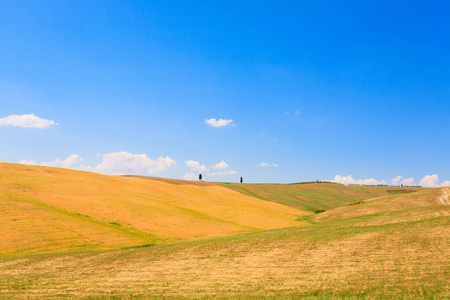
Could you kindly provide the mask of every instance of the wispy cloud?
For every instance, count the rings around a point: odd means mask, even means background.
[[[277,167],[280,165],[276,164],[270,164],[263,162],[261,162],[260,165],[262,167]]]
[[[192,171],[201,172],[206,172],[207,170],[207,169],[205,165],[201,165],[198,161],[190,160],[186,160],[185,163]]]
[[[200,162],[192,160],[188,160],[184,163],[193,171],[202,173],[207,172],[207,176],[217,176],[232,175],[237,174],[237,172],[231,169],[229,165],[224,161],[223,160],[218,163],[214,165],[212,165],[208,168],[204,165],[200,164]],[[184,178],[188,180],[194,180],[198,178],[198,174],[196,174],[192,172],[184,174]],[[218,170],[216,171],[211,171],[213,170]]]
[[[346,176],[336,175],[333,181],[332,179],[331,181],[344,184],[359,184],[372,185],[383,184],[387,184],[387,182],[383,180],[380,180],[380,181],[373,178],[365,179],[355,179],[350,175]]]
[[[407,178],[403,179],[403,176],[399,175],[394,178],[391,179],[391,183],[394,185],[402,184],[405,185],[414,185],[414,178]]]
[[[225,119],[220,119],[216,120],[215,118],[211,118],[211,119],[204,120],[206,121],[204,122],[213,127],[218,127],[233,126],[234,124],[232,119],[227,120]]]
[[[224,161],[220,161],[222,162],[215,164],[217,165],[211,166],[211,168],[216,169],[225,169],[229,167],[229,165]]]
[[[346,176],[336,175],[334,180],[330,181],[346,184],[363,184],[372,185],[383,184],[387,184],[387,182],[383,180],[377,180],[373,178],[365,179],[355,179],[350,175]],[[427,175],[423,177],[420,181],[418,185],[425,187],[437,187],[446,186],[450,185],[450,181],[445,181],[439,184],[439,177],[436,173],[432,175]],[[409,178],[404,178],[400,175],[399,175],[391,179],[391,184],[397,185],[401,184],[410,186],[415,185],[413,177]]]
[[[414,183],[414,179],[412,176],[411,178],[407,178],[402,180],[400,183],[404,185],[409,185],[407,186],[415,185]]]
[[[212,176],[217,176],[232,175],[237,174],[237,172],[233,170],[228,170],[226,171],[221,171],[212,173],[208,173],[207,175]]]
[[[217,170],[219,171],[207,173],[207,175],[212,176],[217,176],[232,175],[237,174],[237,172],[231,169],[229,165],[224,161],[223,160],[218,163],[212,166],[209,167],[212,169]]]
[[[429,187],[438,187],[439,185],[439,178],[437,174],[433,174],[435,175],[426,175],[419,183],[420,186]]]
[[[78,156],[79,155],[73,154],[63,160],[57,159],[54,160],[49,162],[42,162],[41,165],[44,166],[60,167],[65,168],[70,168],[82,161],[84,160]]]
[[[47,166],[69,168],[111,175],[131,175],[160,174],[176,166],[177,162],[168,156],[152,159],[145,154],[134,154],[123,151],[103,154],[96,154],[103,159],[97,166],[79,165],[83,160],[79,155],[73,154],[65,159],[56,159],[52,161],[39,163],[43,166]],[[183,178],[189,180],[194,180],[198,178],[198,173],[204,173],[209,172],[207,175],[213,176],[233,175],[238,173],[234,170],[230,169],[230,166],[223,160],[210,168],[218,171],[212,172],[206,166],[201,164],[197,161],[192,160],[188,160],[184,162],[193,172],[186,173]],[[18,163],[25,164],[39,165],[35,160],[22,160]]]
[[[198,174],[196,174],[192,172],[188,173],[186,173],[183,178],[186,180],[194,180],[198,179]]]
[[[287,110],[283,112],[287,115],[292,115],[290,114],[294,115],[298,115],[302,113],[301,112],[300,110],[295,110],[291,112],[292,111],[287,111]]]
[[[14,114],[0,119],[0,126],[22,127],[23,128],[34,128],[43,129],[48,128],[59,125],[59,124],[54,121],[41,118],[33,114],[19,115],[14,115]]]
[[[164,157],[160,157],[156,159],[152,159],[145,154],[134,154],[123,151],[119,152],[114,152],[100,155],[102,158],[102,162],[94,168],[85,167],[79,167],[87,170],[112,175],[139,175],[148,174],[152,175],[164,172],[168,169],[175,166],[177,162],[168,156]]]
[[[398,184],[401,180],[403,177],[400,175],[397,176],[391,180],[392,184]]]
[[[36,161],[34,160],[21,160],[20,159],[19,164],[34,165],[37,165]]]

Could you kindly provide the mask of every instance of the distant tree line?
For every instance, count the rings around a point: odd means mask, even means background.
[[[384,185],[380,184],[378,185],[362,184],[349,184],[346,186],[363,186],[380,187],[411,187],[409,188],[416,187],[420,188],[423,186],[416,185],[408,186],[400,185],[402,186],[394,185]]]
[[[328,181],[322,181],[316,180],[318,181],[309,181],[301,182],[289,183],[290,185],[305,184],[326,183],[340,185],[345,185],[340,183]]]
[[[395,185],[376,184],[370,185],[372,184],[344,184],[336,182],[323,180],[318,180],[314,181],[308,181],[302,182],[288,183],[292,185],[303,184],[307,184],[324,183],[341,185],[346,186],[362,186],[381,187],[407,187],[411,188],[415,187],[420,188],[423,186],[415,185],[410,186],[402,185],[401,186]]]

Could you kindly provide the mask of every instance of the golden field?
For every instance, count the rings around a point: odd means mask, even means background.
[[[304,185],[300,187],[314,203],[308,204],[304,194],[296,196],[290,185],[265,185],[250,186],[252,193],[265,194],[268,201],[246,195],[218,184],[151,178],[105,176],[86,172],[9,164],[1,164],[0,183],[1,224],[0,299],[55,299],[66,298],[89,299],[160,299],[164,298],[239,299],[446,299],[450,298],[450,208],[447,188],[423,188],[405,193],[382,187],[370,187],[370,193],[380,195],[357,202],[363,187],[348,187],[329,184]],[[328,206],[325,212],[315,214],[277,203],[278,197],[270,198],[269,193],[286,195],[301,200],[293,204],[298,207]],[[246,189],[245,184],[238,188]]]
[[[108,176],[85,172],[64,169],[0,163],[0,255],[36,252],[42,252],[84,249],[104,249],[146,244],[156,244],[229,235],[265,229],[269,229],[302,225],[295,219],[308,213],[293,208],[266,201],[262,201],[210,183],[131,177]]]

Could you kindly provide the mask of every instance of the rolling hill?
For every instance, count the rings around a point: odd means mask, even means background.
[[[295,299],[299,298],[318,299],[343,298],[348,299],[363,298],[368,299],[445,299],[450,297],[450,258],[447,254],[450,247],[450,206],[440,204],[438,198],[443,193],[443,189],[425,189],[413,194],[400,195],[374,199],[364,203],[332,209],[312,217],[317,222],[310,225],[254,232],[225,237],[118,250],[73,252],[5,257],[0,259],[0,297],[37,298],[90,297],[107,299],[115,298],[272,298]],[[415,217],[424,214],[428,217]]]
[[[146,244],[156,244],[229,235],[265,229],[269,229],[302,225],[295,219],[308,213],[290,207],[253,198],[231,190],[209,183],[159,179],[155,178],[108,176],[93,173],[56,168],[0,163],[0,255],[36,252],[116,248]]]
[[[216,183],[219,185],[239,192],[243,194],[264,200],[271,201],[311,212],[318,210],[324,210],[372,198],[391,195],[400,193],[417,191],[421,189],[416,187],[362,186],[346,186],[338,184],[319,182],[321,183],[293,184],[247,184],[225,183]]]
[[[156,178],[107,176],[71,170],[0,163],[0,298],[28,299],[93,298],[107,299],[136,298],[211,298],[328,299],[332,298],[405,299],[448,299],[450,295],[450,258],[447,254],[450,249],[450,204],[448,188],[423,188],[410,193],[379,187],[350,187],[328,184],[294,185],[227,185]],[[317,208],[327,208],[326,212],[315,214],[304,211]],[[297,209],[278,203],[288,201]],[[255,197],[244,195],[250,191]]]

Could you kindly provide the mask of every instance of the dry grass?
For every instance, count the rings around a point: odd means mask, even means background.
[[[301,225],[296,218],[307,213],[293,208],[252,198],[216,185],[133,177],[106,176],[93,173],[62,169],[1,163],[0,171],[0,254],[10,254],[77,249],[103,249],[144,244],[162,243],[221,236],[259,230]]]
[[[217,184],[237,191],[246,195],[269,201],[275,202],[311,212],[318,210],[323,210],[377,197],[386,196],[405,192],[405,188],[401,187],[396,188],[392,187],[356,186],[349,187],[341,185],[326,183],[294,184],[246,184],[224,183]],[[420,190],[420,188],[408,188],[407,192]]]
[[[232,297],[307,297],[330,298],[334,297],[403,298],[444,298],[450,296],[449,276],[450,272],[450,258],[448,254],[450,239],[449,218],[437,218],[405,224],[401,223],[373,227],[343,228],[321,225],[275,230],[225,238],[156,246],[143,249],[131,249],[115,251],[17,257],[0,260],[0,297],[34,298],[85,297],[104,297],[108,296],[125,297]]]
[[[77,298],[269,298],[293,298],[328,299],[332,298],[407,299],[450,299],[450,207],[439,202],[443,189],[422,189],[416,193],[383,197],[367,200],[363,203],[330,209],[323,213],[309,216],[310,225],[252,232],[216,238],[113,250],[95,250],[89,245],[84,250],[55,253],[11,255],[0,258],[0,298],[28,299]],[[104,203],[96,208],[102,212],[89,211],[90,217],[98,227],[86,225],[93,235],[114,241],[116,246],[127,243],[118,238],[151,239],[146,235],[144,218],[128,226],[102,225],[113,220],[101,215],[117,217],[113,209],[106,209],[107,205],[117,205],[126,212],[123,217],[131,215],[135,205],[148,212],[139,200],[151,202],[151,208],[159,212],[166,201],[189,209],[194,199],[213,216],[220,207],[228,218],[230,201],[236,210],[273,211],[269,216],[281,221],[286,214],[289,223],[292,216],[284,205],[277,210],[270,206],[276,204],[254,199],[226,189],[208,184],[191,185],[187,182],[159,179],[107,177],[83,172],[87,188],[98,197],[89,199]],[[10,176],[0,173],[0,184],[2,211],[23,214],[30,220],[34,214],[43,220],[41,226],[42,236],[34,238],[30,244],[39,244],[55,210],[66,217],[57,218],[58,227],[70,232],[77,229],[84,238],[88,229],[72,226],[79,209],[89,210],[88,200],[67,195],[72,193],[81,196],[79,178],[67,170],[37,168],[27,172],[45,172],[50,170],[54,173],[25,176],[19,167],[9,166],[9,174],[18,174],[16,180],[9,180]],[[54,199],[45,200],[41,190],[42,179]],[[23,230],[30,230],[29,240],[35,233],[31,227],[21,224],[15,234],[21,235]],[[15,182],[20,179],[23,186],[17,188],[18,199],[12,197]],[[119,190],[130,202],[113,197]],[[60,240],[49,246],[67,242],[61,232]],[[107,230],[112,229],[118,237],[116,241]],[[13,236],[1,230],[1,238]],[[220,198],[228,192],[234,195],[226,199]],[[241,208],[232,199],[244,201]],[[67,199],[78,202],[63,205]],[[244,222],[235,216],[233,223]],[[67,249],[84,249],[81,245]],[[100,190],[105,183],[108,191]],[[6,213],[2,213],[2,221],[6,219]],[[68,189],[75,183],[78,188]],[[215,232],[224,233],[211,226]],[[71,238],[70,242],[83,240]],[[207,205],[215,202],[215,208]],[[131,208],[125,210],[127,202]]]
[[[445,188],[437,189],[422,189],[415,193],[411,194],[382,197],[364,201],[364,203],[352,206],[345,206],[336,208],[314,216],[312,220],[316,222],[345,221],[348,226],[377,225],[401,222],[406,222],[445,216],[450,216],[450,207],[443,207],[438,198],[442,195]]]

